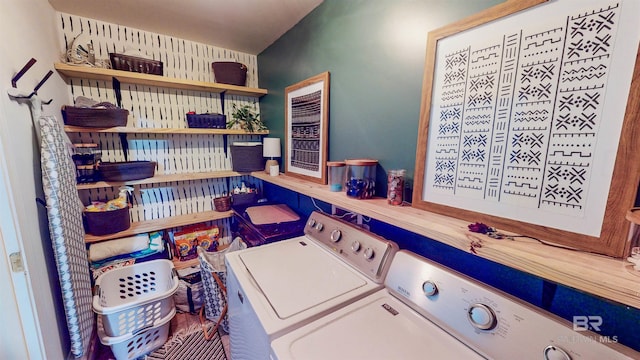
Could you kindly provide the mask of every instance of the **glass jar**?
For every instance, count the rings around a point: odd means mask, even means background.
[[[345,162],[341,161],[331,161],[327,162],[328,172],[329,190],[333,192],[338,192],[343,190],[343,185],[345,181]]]
[[[377,160],[367,159],[353,159],[349,160],[345,160],[346,168],[346,195],[353,198],[362,199],[368,199],[373,197],[375,192],[375,184]]]
[[[390,170],[388,173],[388,182],[387,199],[389,204],[394,205],[402,205],[403,201],[404,189],[405,180],[404,179],[406,171],[407,170],[402,169],[398,170]]]
[[[91,143],[80,143],[78,144],[74,144],[74,151],[72,158],[76,167],[76,179],[78,183],[88,183],[97,181],[98,176],[96,166],[101,161],[101,149],[99,144]]]

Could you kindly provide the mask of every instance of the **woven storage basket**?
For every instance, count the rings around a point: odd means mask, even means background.
[[[231,158],[233,171],[242,172],[263,171],[265,166],[265,159],[263,156],[263,148],[262,144],[256,145],[247,145],[235,143],[231,147]]]
[[[171,260],[152,260],[112,270],[100,275],[96,281],[96,289],[93,299],[93,309],[101,318],[106,336],[121,336],[139,331],[154,325],[157,320],[167,317],[175,307],[173,295],[177,290],[179,282],[178,275]]]
[[[230,196],[221,196],[223,197],[214,198],[213,201],[214,207],[216,211],[220,211],[221,212],[230,210],[231,206],[231,200]]]
[[[118,70],[148,74],[159,75],[163,75],[163,63],[160,61],[138,57],[115,53],[109,53],[112,68]]]
[[[245,86],[246,84],[247,67],[244,64],[236,62],[213,62],[212,66],[214,73],[215,78],[215,82],[220,83],[241,86]]]
[[[146,329],[116,337],[107,336],[105,332],[102,319],[98,316],[97,323],[97,332],[101,343],[110,347],[116,360],[127,360],[136,359],[143,355],[153,351],[161,347],[167,340],[170,327],[170,321],[175,315],[177,309],[173,308],[168,315],[153,322],[153,325]]]
[[[115,108],[88,108],[68,106],[64,105],[61,110],[65,124],[69,125],[87,127],[93,127],[102,128],[109,127],[126,126],[129,112],[125,109]]]
[[[189,128],[205,128],[226,129],[226,116],[222,114],[212,113],[210,114],[187,114],[187,123]]]

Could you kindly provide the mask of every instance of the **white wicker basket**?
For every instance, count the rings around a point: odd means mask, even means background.
[[[113,337],[134,333],[148,327],[167,316],[175,307],[173,295],[177,290],[179,282],[177,273],[172,262],[168,260],[154,260],[112,270],[101,275],[96,281],[96,289],[93,299],[93,309],[98,314],[103,324],[106,335]]]
[[[160,348],[167,340],[170,327],[170,321],[176,313],[175,307],[167,316],[154,322],[153,326],[137,332],[115,337],[111,337],[105,334],[103,326],[102,317],[98,317],[97,324],[97,331],[101,343],[110,347],[116,360],[129,360],[134,359]]]

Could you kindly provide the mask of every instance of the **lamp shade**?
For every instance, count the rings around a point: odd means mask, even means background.
[[[263,157],[280,157],[281,155],[280,142],[280,138],[275,138],[265,137],[263,140]]]

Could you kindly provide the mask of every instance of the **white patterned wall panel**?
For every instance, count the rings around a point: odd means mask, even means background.
[[[92,42],[98,59],[108,59],[110,52],[136,51],[163,62],[164,76],[183,79],[214,82],[211,62],[221,60],[233,60],[241,62],[248,66],[247,87],[258,87],[256,56],[104,22],[61,13],[58,20],[61,34],[61,48],[67,48],[74,38],[82,32],[87,40]],[[148,160],[157,162],[156,174],[177,174],[206,172],[232,169],[229,146],[238,141],[260,141],[262,137],[253,135],[227,135],[222,135],[166,134],[127,134],[127,160]],[[132,84],[120,84],[121,94],[121,106],[129,111],[128,126],[143,128],[187,128],[186,113],[192,111],[199,113],[224,113],[231,119],[232,104],[249,105],[259,113],[259,105],[256,98],[241,96],[227,96],[223,107],[220,94]],[[137,186],[132,199],[131,221],[149,220],[212,210],[211,199],[225,193],[229,193],[229,187],[241,186],[242,181],[249,182],[249,177],[238,177],[231,179],[212,179]],[[126,160],[119,134],[99,133],[71,133],[72,142],[93,142],[101,144],[102,161],[114,162]],[[81,79],[70,79],[70,88],[73,98],[84,96],[100,101],[117,102],[112,82]],[[117,196],[118,188],[84,190],[80,193],[84,204],[93,201],[105,201]]]
[[[253,55],[155,33],[148,32],[137,29],[63,13],[59,13],[58,24],[62,33],[60,48],[65,50],[77,35],[82,33],[92,41],[97,59],[108,59],[110,52],[122,53],[126,51],[136,51],[163,62],[165,76],[200,81],[213,82],[214,78],[211,63],[215,61],[231,60],[241,62],[247,66],[247,87],[258,87],[257,64],[257,56]]]

